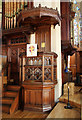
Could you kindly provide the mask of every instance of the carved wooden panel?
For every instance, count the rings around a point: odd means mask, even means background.
[[[30,90],[26,89],[24,92],[25,96],[24,102],[26,103],[24,104],[33,105],[41,105],[42,103],[42,91],[40,90]],[[38,97],[37,98],[37,96],[38,96]]]
[[[19,65],[20,67],[19,62],[19,55],[24,52],[26,52],[26,47],[27,46],[23,45],[18,46],[20,45],[16,46],[18,45],[14,46],[16,45],[12,46],[12,44],[9,49],[9,54],[8,52],[9,56],[9,60],[11,61],[11,79],[14,79],[14,83],[17,84],[19,84]]]
[[[44,80],[51,80],[51,68],[45,68],[44,71]]]
[[[46,111],[51,110],[54,105],[54,85],[52,85],[52,86],[48,84],[49,85],[42,85],[38,84],[32,85],[34,84],[31,84],[27,85],[23,85],[24,89],[24,109],[30,110],[28,109],[30,109],[38,111],[42,111],[42,112]]]
[[[50,26],[42,26],[38,28],[35,35],[36,35],[35,38],[36,36],[36,41],[35,41],[38,45],[39,51],[44,51],[48,52],[51,51],[51,37],[50,30]]]
[[[34,68],[26,67],[25,70],[25,80],[42,80],[42,67],[38,67]]]
[[[19,37],[15,38],[12,38],[11,40],[11,44],[24,43],[26,43],[26,37],[22,37],[18,38]]]

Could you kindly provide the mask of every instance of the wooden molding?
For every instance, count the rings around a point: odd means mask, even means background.
[[[46,24],[51,25],[54,24],[52,25],[60,24],[61,18],[61,16],[59,14],[57,8],[56,10],[51,8],[43,7],[42,8],[40,4],[39,7],[29,9],[21,11],[18,17],[18,25],[19,23],[24,24],[28,24],[37,25]]]

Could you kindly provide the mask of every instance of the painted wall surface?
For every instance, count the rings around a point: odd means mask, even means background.
[[[57,77],[58,83],[55,87],[55,100],[56,102],[61,95],[62,91],[62,77],[61,64],[61,24],[60,26],[58,25],[55,26],[55,30],[52,24],[51,29],[51,51],[52,51],[56,52],[58,56],[57,61]],[[57,8],[60,14],[60,0],[57,0],[57,2],[52,2],[52,7],[54,8],[58,7]]]
[[[56,25],[55,30],[52,24],[51,29],[51,51],[57,53],[58,56],[57,61],[57,78],[58,82],[56,86],[55,87],[55,100],[56,102],[61,95],[62,89],[62,81],[61,66],[61,25],[59,26],[60,25]],[[48,6],[46,7],[50,8],[51,8],[51,7],[55,9],[57,6],[57,8],[60,14],[60,0],[55,1],[57,0],[49,0],[48,2],[45,0],[43,0],[39,1],[41,0],[37,1],[39,0],[34,0],[34,6],[37,7],[39,6],[37,5],[41,4],[42,7]],[[31,44],[34,39],[34,35],[32,36],[31,34]]]

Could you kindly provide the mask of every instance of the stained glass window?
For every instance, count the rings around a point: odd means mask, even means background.
[[[73,29],[74,27],[73,36],[74,46],[75,46],[79,47],[80,41],[80,2],[77,1],[79,0],[72,0],[73,4],[73,8],[72,6],[73,11],[75,11],[75,16],[73,22]]]

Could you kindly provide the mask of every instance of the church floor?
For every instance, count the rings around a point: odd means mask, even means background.
[[[27,110],[21,111],[19,110],[12,114],[12,115],[4,113],[2,114],[2,118],[43,118],[41,120],[44,118],[45,119],[47,120],[47,118],[81,118],[82,114],[81,115],[82,111],[82,104],[81,107],[75,106],[73,104],[73,109],[66,109],[63,107],[67,105],[67,104],[62,102],[58,102],[57,104],[50,113],[48,112],[42,113],[38,112],[28,111]],[[82,93],[78,93],[77,90],[78,92],[79,88],[78,86],[77,88],[76,94],[73,95],[76,97],[72,97],[71,96],[72,100],[79,102],[77,101],[81,101],[80,96],[78,95],[82,95]]]
[[[2,118],[45,118],[47,120],[47,118],[81,118],[81,112],[79,108],[75,107],[72,108],[74,109],[65,109],[64,106],[68,105],[64,103],[61,103],[59,102],[50,113],[46,112],[48,113],[43,113],[28,111],[24,110],[23,112],[19,110],[15,112],[15,113],[11,115],[4,113],[2,114]]]
[[[17,110],[19,111],[17,111],[11,115],[4,113],[2,114],[2,118],[46,118],[48,116],[49,112],[43,113],[30,111],[25,110],[23,111]]]

